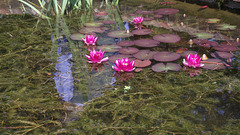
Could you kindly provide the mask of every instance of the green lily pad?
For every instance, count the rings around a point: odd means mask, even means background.
[[[105,24],[102,23],[100,22],[87,22],[89,23],[84,23],[84,26],[89,27],[100,27]]]
[[[70,34],[70,38],[73,40],[78,40],[79,41],[83,39],[81,38],[86,38],[86,35],[79,33],[75,33],[71,35]]]
[[[155,72],[161,72],[176,71],[180,71],[182,67],[178,64],[174,63],[166,63],[166,65],[163,63],[160,63],[156,64],[152,66],[152,70]]]
[[[122,48],[123,47],[116,45],[100,45],[102,46],[97,46],[97,49],[99,49],[106,52],[115,52],[120,51],[118,50]]]
[[[202,32],[198,32],[200,33],[194,33],[191,35],[195,36],[200,39],[208,39],[213,37],[214,35],[210,33]]]
[[[129,37],[134,35],[130,32],[128,33],[124,30],[118,30],[116,31],[112,31],[107,34],[109,37],[118,38],[124,38]]]
[[[215,18],[211,18],[206,20],[208,24],[209,23],[217,23],[221,20],[216,18]]]
[[[217,28],[215,29],[222,30],[235,30],[236,28],[236,26],[228,24],[221,24],[217,25]]]

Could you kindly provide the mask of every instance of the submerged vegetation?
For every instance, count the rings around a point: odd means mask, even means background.
[[[83,134],[100,134],[104,135],[113,134],[121,135],[128,134],[141,134],[145,135],[166,134],[238,134],[240,125],[239,103],[240,93],[239,50],[234,53],[233,66],[223,70],[189,69],[179,72],[157,73],[152,71],[151,67],[147,67],[143,71],[138,73],[126,72],[118,74],[113,72],[109,63],[110,70],[94,71],[90,70],[92,65],[88,64],[85,54],[89,54],[82,41],[74,41],[70,39],[70,34],[75,32],[82,28],[84,23],[93,21],[93,12],[82,12],[77,16],[74,14],[70,17],[57,16],[56,19],[46,20],[39,20],[31,16],[2,16],[0,23],[0,73],[1,77],[0,84],[0,118],[1,122],[0,131],[1,134]],[[74,90],[77,94],[76,98],[82,98],[85,107],[76,105],[74,101],[68,102],[64,98],[57,90],[56,81],[53,77],[59,77],[63,74],[55,66],[66,61],[69,63],[72,76],[67,76],[64,85],[74,85]],[[115,20],[117,23],[111,26],[111,30],[121,29],[123,27],[122,20],[118,13],[117,9],[113,9],[115,18],[110,15],[108,19]],[[109,40],[99,33],[97,42],[102,45]],[[160,34],[166,30],[150,26],[156,33]],[[116,79],[115,85],[105,85],[106,80],[109,84],[112,78]],[[72,54],[72,56],[59,61],[60,56]],[[97,95],[104,95],[96,98],[91,97],[91,90]],[[132,65],[129,60],[123,59],[122,63]],[[209,52],[205,49],[198,49],[204,52]],[[151,61],[144,60],[148,62],[146,65],[150,65]],[[182,32],[181,35],[190,36]],[[99,52],[102,57],[105,53]],[[117,63],[115,68],[120,69]],[[177,62],[182,64],[182,59]],[[186,43],[178,43],[180,46]],[[159,49],[155,46],[153,46],[155,50]],[[138,39],[141,43],[144,40]],[[216,55],[223,55],[221,52]],[[156,60],[151,62],[155,64]],[[140,67],[144,64],[138,64]],[[132,70],[132,67],[126,70]],[[37,25],[34,23],[38,21]]]

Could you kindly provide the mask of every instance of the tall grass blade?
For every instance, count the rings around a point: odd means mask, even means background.
[[[53,5],[55,13],[57,16],[59,14],[58,5],[58,4],[57,0],[53,0]]]
[[[61,14],[64,15],[65,11],[68,1],[69,0],[63,0],[62,3],[62,5]]]

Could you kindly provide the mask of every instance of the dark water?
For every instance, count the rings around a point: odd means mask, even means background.
[[[232,66],[223,70],[189,70],[177,72],[159,73],[151,71],[151,66],[144,68],[142,72],[128,74],[124,73],[117,76],[112,67],[113,63],[108,62],[100,67],[91,67],[94,65],[88,64],[84,54],[90,53],[84,46],[82,41],[74,41],[69,38],[70,34],[78,32],[84,22],[98,21],[107,19],[116,21],[117,23],[110,25],[103,25],[109,28],[104,34],[97,34],[98,38],[98,45],[110,44],[114,44],[122,40],[133,40],[145,38],[152,38],[153,34],[172,33],[181,36],[181,41],[169,47],[139,48],[137,49],[149,49],[153,51],[175,51],[182,47],[197,51],[201,54],[206,54],[210,58],[209,54],[215,50],[208,49],[194,45],[191,48],[188,43],[189,39],[193,37],[186,33],[186,27],[193,27],[193,30],[208,30],[204,18],[199,19],[193,16],[188,16],[188,19],[183,19],[181,12],[159,20],[168,24],[172,29],[159,28],[152,26],[146,26],[157,32],[150,35],[144,36],[136,36],[128,38],[115,39],[107,36],[107,32],[114,30],[124,29],[123,21],[128,21],[132,19],[128,14],[133,12],[138,9],[142,7],[120,6],[121,14],[115,10],[108,10],[110,16],[100,17],[94,17],[91,13],[74,15],[70,17],[61,17],[51,20],[49,24],[46,20],[42,20],[36,25],[37,19],[30,16],[3,16],[0,22],[1,36],[1,43],[0,47],[1,57],[1,79],[0,84],[1,98],[1,133],[6,134],[86,134],[203,134],[238,134],[239,122],[240,115],[239,112],[240,83],[239,68],[239,51],[232,52],[234,55]],[[236,31],[218,32],[231,37],[234,41],[239,35],[239,27]],[[183,66],[182,58],[175,62]],[[119,53],[106,53],[105,56],[111,56]],[[179,25],[183,20],[185,24],[185,28]],[[158,61],[151,60],[153,65]],[[81,110],[84,105],[84,111],[78,111]],[[101,9],[97,7],[99,11],[106,8]],[[134,29],[131,25],[129,29]],[[195,76],[190,76],[190,74],[195,74]]]

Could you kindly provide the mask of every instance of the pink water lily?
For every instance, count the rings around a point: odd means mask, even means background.
[[[83,42],[88,45],[95,45],[96,41],[97,41],[97,37],[94,37],[94,35],[88,35],[87,34],[86,39],[82,38]]]
[[[204,66],[204,64],[201,64],[201,62],[202,58],[199,58],[201,57],[196,54],[190,54],[186,56],[186,61],[184,58],[183,60],[183,64],[186,66],[196,68]]]
[[[97,51],[94,50],[90,52],[90,56],[86,55],[85,55],[90,61],[87,62],[92,63],[101,63],[108,60],[109,58],[108,57],[104,58],[103,57],[105,52],[104,51],[102,52],[101,50]]]
[[[119,72],[130,72],[134,70],[135,68],[134,69],[135,62],[133,61],[129,62],[131,61],[127,58],[122,58],[121,60],[119,59],[114,62],[116,66],[112,66],[113,69]]]
[[[143,20],[143,17],[137,17],[133,19],[132,23],[136,29],[141,29],[141,24]]]

